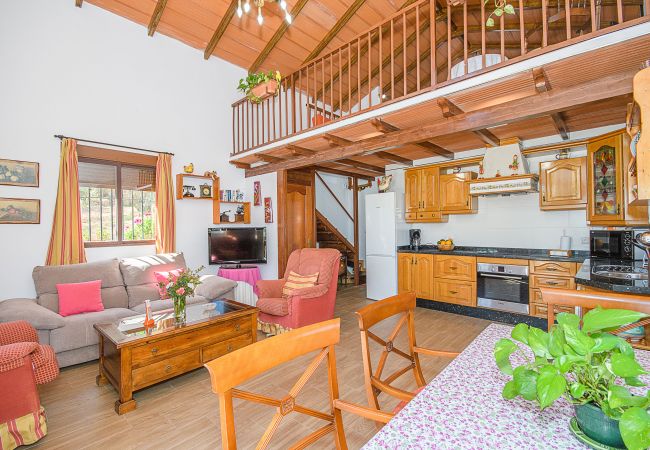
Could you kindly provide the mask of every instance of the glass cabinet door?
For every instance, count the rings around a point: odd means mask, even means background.
[[[605,216],[615,216],[619,215],[618,206],[617,177],[617,166],[616,149],[609,145],[601,145],[594,151],[592,159],[593,163],[593,211],[594,215]]]

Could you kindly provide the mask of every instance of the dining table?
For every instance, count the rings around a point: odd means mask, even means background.
[[[567,450],[588,448],[574,436],[569,427],[570,420],[574,415],[574,406],[563,396],[551,406],[541,411],[536,403],[521,399],[507,400],[502,397],[503,386],[512,378],[500,372],[496,365],[493,354],[495,343],[502,338],[510,338],[513,327],[500,324],[491,324],[452,361],[365,445],[363,449],[555,449]],[[644,368],[650,368],[650,352],[636,350],[637,359]],[[513,367],[524,363],[524,358],[516,353],[511,356]],[[649,384],[649,376],[641,376],[642,380]]]

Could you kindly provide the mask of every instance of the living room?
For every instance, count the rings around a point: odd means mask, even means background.
[[[0,244],[6,255],[0,261],[0,394],[0,449],[28,446],[36,448],[244,448],[348,448],[581,448],[602,445],[584,426],[576,405],[596,405],[620,425],[619,447],[648,448],[650,402],[620,399],[615,412],[569,387],[563,373],[553,372],[558,395],[515,391],[510,399],[504,387],[513,375],[495,349],[497,340],[512,337],[521,348],[532,343],[517,333],[569,333],[564,317],[579,315],[585,340],[614,329],[618,347],[607,347],[614,360],[636,354],[632,370],[607,374],[627,382],[635,396],[647,397],[632,378],[649,381],[650,347],[633,332],[647,329],[649,287],[643,249],[650,248],[648,204],[650,197],[650,143],[639,131],[650,102],[649,47],[648,0],[602,1],[569,6],[547,2],[452,2],[380,0],[213,1],[21,0],[0,4],[0,167]],[[525,267],[525,286],[512,298],[486,280],[481,264],[509,265],[501,276]],[[597,251],[627,268],[625,281],[594,276]],[[229,256],[208,230],[230,229],[227,240],[245,236],[241,249],[264,257]],[[502,183],[532,179],[522,192],[470,193],[472,183]],[[240,83],[256,71],[276,88],[258,102]],[[589,331],[589,309],[628,312]],[[596,191],[601,167],[617,171],[615,191]],[[492,179],[487,154],[509,153]],[[606,145],[617,164],[595,157]],[[551,184],[562,199],[546,207]],[[389,233],[388,254],[374,251]],[[591,70],[574,71],[584,61],[595,61]],[[474,408],[477,415],[454,413],[455,408]],[[547,362],[557,357],[546,340]],[[382,217],[366,211],[384,207]],[[526,361],[513,353],[512,364]],[[103,320],[87,319],[103,311]]]

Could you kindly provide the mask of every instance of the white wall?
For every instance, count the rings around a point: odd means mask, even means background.
[[[31,268],[44,263],[48,244],[58,176],[59,142],[53,135],[61,134],[107,142],[175,152],[173,173],[181,172],[183,164],[193,162],[198,173],[214,169],[221,176],[221,189],[242,189],[252,201],[252,180],[245,180],[242,171],[227,163],[231,146],[231,103],[239,97],[235,87],[244,70],[216,58],[204,61],[202,52],[159,34],[149,39],[145,28],[87,3],[80,9],[68,0],[23,0],[0,2],[0,157],[40,162],[40,188],[0,187],[0,197],[37,198],[41,200],[41,225],[0,225],[0,247],[4,256],[0,259],[1,298],[34,295]],[[211,225],[211,203],[177,201],[177,249],[184,251],[191,268],[208,263],[207,230]],[[139,247],[88,249],[88,260],[153,253],[153,246]],[[276,225],[268,227],[269,264],[261,270],[266,278],[277,274],[277,240]],[[263,196],[272,196],[275,210],[275,174],[262,177]],[[253,207],[253,225],[264,225],[263,207]]]

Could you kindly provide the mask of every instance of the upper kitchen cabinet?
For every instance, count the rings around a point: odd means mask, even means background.
[[[470,214],[478,212],[478,197],[470,195],[470,188],[469,181],[477,178],[477,172],[464,172],[458,173],[440,175],[440,209],[443,214]]]
[[[588,163],[588,221],[590,225],[618,226],[635,225],[648,225],[648,210],[647,205],[641,206],[635,204],[636,183],[636,170],[629,147],[629,137],[622,131],[604,135],[589,142],[587,159]]]
[[[580,157],[544,162],[540,163],[540,183],[539,190],[541,210],[558,210],[581,209],[586,208],[587,202],[587,157]]]
[[[406,222],[447,222],[447,217],[442,215],[440,211],[439,172],[439,168],[435,167],[426,167],[422,168],[410,169],[405,172],[405,184]]]

